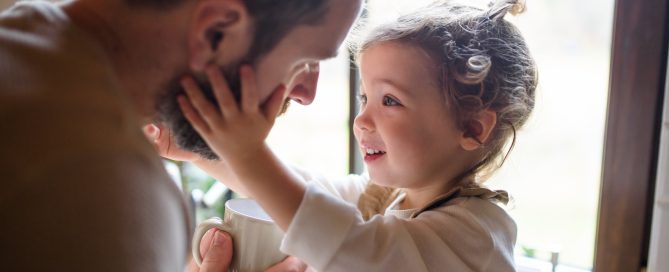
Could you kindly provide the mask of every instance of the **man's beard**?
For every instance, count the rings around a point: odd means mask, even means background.
[[[218,156],[206,143],[202,137],[198,134],[190,123],[183,114],[178,104],[177,99],[178,95],[185,95],[184,88],[180,85],[181,74],[174,77],[161,91],[159,96],[156,101],[156,108],[157,114],[156,122],[160,122],[170,130],[173,138],[178,147],[198,154],[204,159],[213,160],[219,160]],[[240,63],[220,68],[222,74],[228,83],[228,85],[234,96],[236,101],[240,102],[241,87],[238,70],[239,72]],[[219,107],[213,92],[213,88],[205,76],[199,76],[194,78],[204,96],[211,103],[218,109]]]
[[[193,152],[208,160],[219,160],[218,155],[212,150],[184,116],[178,104],[177,99],[178,95],[186,95],[180,83],[181,75],[177,75],[163,88],[161,94],[156,101],[156,105],[157,117],[155,121],[164,124],[169,130],[178,148]],[[232,92],[237,103],[240,101],[241,91],[241,84],[239,76],[239,69],[241,65],[239,63],[220,68],[221,72],[228,84],[229,88]],[[213,93],[213,88],[205,76],[193,77],[205,97],[211,103],[218,109],[219,106]],[[288,108],[290,100],[286,99],[280,112],[280,114],[284,113]]]

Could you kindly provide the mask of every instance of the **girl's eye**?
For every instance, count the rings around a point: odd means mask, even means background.
[[[358,100],[361,105],[365,105],[367,102],[367,96],[363,94],[359,94],[361,95],[358,95]]]
[[[389,96],[384,96],[383,99],[383,105],[386,106],[393,106],[400,105],[400,103],[395,99]]]

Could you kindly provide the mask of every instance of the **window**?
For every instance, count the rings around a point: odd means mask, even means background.
[[[321,62],[319,79],[316,97],[312,105],[306,106],[293,102],[287,112],[282,116],[278,117],[275,125],[268,138],[268,143],[275,152],[286,161],[328,176],[341,176],[348,173],[349,143],[348,138],[349,130],[349,55],[345,47],[341,47],[336,58]]]

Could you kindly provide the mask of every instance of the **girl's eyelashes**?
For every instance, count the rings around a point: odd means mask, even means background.
[[[402,104],[398,101],[398,100],[391,96],[387,95],[384,95],[382,99],[382,105],[387,106],[398,106]],[[358,100],[361,105],[366,105],[368,101],[367,100],[367,95],[363,94],[359,94],[361,95],[358,95]]]
[[[365,105],[367,102],[367,96],[364,94],[359,94],[358,96],[358,100],[361,105]]]
[[[396,106],[401,105],[398,100],[390,96],[386,95],[383,98],[383,105],[386,106]]]

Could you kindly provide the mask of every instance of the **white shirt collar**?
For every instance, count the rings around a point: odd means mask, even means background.
[[[399,204],[405,197],[406,195],[407,194],[403,192],[399,194],[399,195],[388,207],[385,212],[385,215],[393,215],[399,218],[404,219],[410,219],[413,213],[420,209],[421,208],[406,209],[402,210],[398,208]]]

